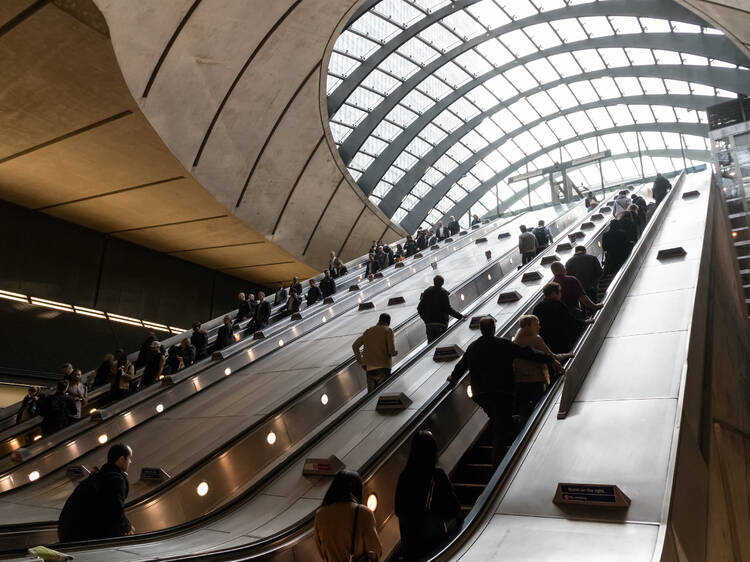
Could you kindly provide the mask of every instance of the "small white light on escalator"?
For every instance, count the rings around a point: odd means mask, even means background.
[[[273,432],[269,432],[266,438],[267,443],[271,445],[275,444],[277,437],[275,433]]]
[[[321,319],[322,323],[326,323],[327,319],[324,315]]]
[[[40,475],[41,474],[37,471],[32,471],[28,476],[29,481],[33,482],[39,479]]]
[[[378,499],[376,495],[377,494],[371,493],[367,498],[367,505],[368,509],[373,512],[377,509],[378,503]]]
[[[601,241],[598,241],[597,243],[600,248],[602,245]]]
[[[471,398],[473,397],[473,394],[471,385],[468,385],[466,390],[467,394],[468,397]]]
[[[279,339],[281,340],[278,340],[278,346],[281,347],[285,344],[284,343],[283,339]]]
[[[92,414],[95,412],[96,412],[96,408],[91,408],[93,409],[90,409],[89,413]]]
[[[492,278],[491,274],[489,274],[487,275],[488,279],[488,280],[492,280]]]
[[[107,443],[108,439],[108,435],[106,434],[102,434],[98,436],[98,442],[103,445],[103,444]]]
[[[739,235],[738,234],[737,232],[732,232],[732,237],[735,238]]]
[[[209,487],[207,482],[203,481],[197,486],[196,490],[197,494],[202,497],[206,495],[208,493]]]
[[[164,407],[163,404],[159,403],[155,408],[155,409],[157,413],[161,413],[164,411]]]
[[[228,376],[228,374],[229,376],[232,372],[231,368],[227,367],[224,371],[224,374]]]
[[[465,298],[464,294],[462,294],[461,293],[460,298],[462,302],[466,299]]]
[[[39,434],[35,436],[34,435],[33,441],[37,441],[41,439],[43,435]]]
[[[329,400],[328,395],[324,393],[321,396],[320,400],[323,406],[327,405]]]

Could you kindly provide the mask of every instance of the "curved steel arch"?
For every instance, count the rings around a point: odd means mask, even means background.
[[[438,60],[458,49],[464,49],[449,58],[454,58],[463,52],[493,37],[534,24],[569,18],[606,15],[613,16],[636,16],[641,15],[653,18],[678,20],[705,26],[705,22],[700,17],[675,2],[655,2],[651,0],[610,0],[606,2],[594,2],[551,10],[507,23],[472,39],[441,55]],[[450,4],[437,10],[396,35],[384,44],[360,64],[328,97],[329,115],[333,115],[366,77],[381,63],[400,47],[431,25],[456,12],[476,3],[480,0],[453,0]]]
[[[729,91],[739,92],[750,80],[750,71],[711,67],[687,67],[680,65],[664,65],[660,66],[640,66],[620,67],[576,75],[575,82],[605,77],[643,76],[682,80],[713,85]],[[540,86],[519,94],[479,114],[451,133],[420,159],[419,166],[412,167],[394,186],[378,205],[387,216],[392,216],[403,198],[419,180],[426,169],[434,164],[450,147],[487,117],[523,98],[573,81],[564,78]],[[368,196],[411,139],[404,144],[397,137],[375,160],[357,181]],[[547,119],[554,119],[557,115],[547,115]],[[418,118],[407,130],[413,126],[417,127]],[[746,74],[745,85],[741,73]]]
[[[643,156],[659,157],[680,158],[684,155],[687,159],[695,161],[709,162],[712,160],[710,150],[685,149],[684,151],[677,149],[656,149],[652,150],[641,151]],[[519,200],[527,196],[527,191],[522,189],[516,192],[502,202],[499,208],[499,212],[501,213],[508,209]],[[610,161],[630,159],[639,157],[639,152],[627,152],[613,155],[603,160]],[[549,186],[547,178],[531,184],[531,192],[534,192],[543,186]],[[588,186],[592,191],[596,191],[599,187]],[[459,208],[460,201],[458,204],[454,205],[453,209]],[[445,216],[449,216],[454,213],[453,210]]]
[[[628,105],[637,105],[641,103],[655,105],[665,105],[657,102],[663,102],[672,107],[684,107],[690,109],[703,109],[712,102],[716,103],[719,99],[711,96],[677,95],[666,95],[650,95],[632,96],[599,101],[572,107],[556,113],[555,117],[577,113],[579,111],[601,107],[615,106],[624,103]],[[500,137],[474,153],[452,170],[441,180],[433,186],[431,192],[439,191],[445,194],[450,190],[451,186],[465,176],[475,165],[497,149],[502,147],[504,143],[531,128],[549,120],[547,117],[542,117],[508,133]],[[398,199],[396,209],[402,200]]]
[[[677,51],[727,61],[735,64],[746,63],[746,59],[732,42],[724,36],[713,35],[703,36],[697,41],[695,35],[667,33],[641,33],[637,34],[618,35],[589,39],[564,44],[517,58],[511,62],[494,69],[465,83],[435,104],[433,108],[440,111],[474,88],[492,78],[517,66],[554,55],[584,49],[618,47],[651,48]],[[390,94],[363,119],[338,148],[344,163],[348,165],[371,133],[385,117],[402,99],[424,79],[451,59],[439,57],[406,80]],[[727,55],[731,52],[735,59]]]
[[[499,172],[468,194],[445,215],[456,215],[460,209],[467,208],[483,196],[486,192],[512,173],[536,158],[575,141],[616,133],[652,131],[663,132],[671,132],[706,137],[708,132],[707,125],[698,123],[655,123],[629,125],[598,130],[566,139],[543,148],[534,153],[530,154]],[[455,180],[447,181],[461,166],[459,166],[420,200],[409,212],[401,222],[402,227],[408,232],[416,229],[439,200],[446,195]]]

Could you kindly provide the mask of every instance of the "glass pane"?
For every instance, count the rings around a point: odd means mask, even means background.
[[[671,32],[671,27],[669,21],[661,19],[647,18],[642,17],[640,20],[641,24],[646,32],[653,33],[667,33]]]
[[[541,50],[546,49],[560,45],[561,41],[551,26],[547,22],[526,27],[524,30],[533,43]]]
[[[581,41],[587,39],[586,33],[576,19],[563,19],[550,22],[552,26],[560,35],[567,44],[575,41]]]
[[[679,80],[665,79],[664,81],[666,85],[667,89],[670,94],[676,94],[687,95],[691,94],[689,85],[687,82]]]
[[[515,56],[500,42],[496,39],[493,38],[480,44],[476,48],[476,50],[489,60],[492,65],[499,67],[512,61],[515,60]]]
[[[558,80],[560,77],[547,59],[537,59],[539,60],[532,61],[524,65],[532,75],[542,84]]]
[[[502,75],[498,75],[485,82],[485,87],[496,97],[501,101],[506,100],[514,96],[518,93],[517,89]]]
[[[601,49],[598,49],[600,55],[609,68],[624,67],[630,66],[630,62],[622,48],[605,48]]]
[[[388,40],[401,31],[401,29],[372,12],[366,12],[351,25],[351,29],[358,31],[373,38],[373,39],[382,43]]]
[[[597,17],[585,17],[579,18],[579,22],[584,28],[590,37],[599,37],[610,36],[613,34],[613,30],[606,16],[599,16]]]
[[[626,34],[641,33],[642,31],[641,27],[636,17],[622,16],[610,16],[609,18],[612,25],[618,34]]]
[[[538,51],[538,49],[524,33],[522,30],[516,30],[500,35],[499,40],[517,57],[522,57]]]

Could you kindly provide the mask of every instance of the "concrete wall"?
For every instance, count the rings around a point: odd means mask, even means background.
[[[683,418],[678,447],[669,521],[662,558],[665,562],[734,561],[750,560],[750,418],[750,333],[736,257],[731,241],[726,209],[715,187],[704,242],[704,255],[712,257],[702,262],[692,328],[683,406]]]

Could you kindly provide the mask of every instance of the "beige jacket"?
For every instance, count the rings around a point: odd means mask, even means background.
[[[376,524],[373,513],[365,506],[351,502],[339,502],[319,508],[315,515],[315,542],[322,559],[326,562],[345,562],[349,560],[354,522],[355,509],[359,510],[355,535],[354,548],[355,557],[368,552],[374,552],[379,560],[382,555],[382,549],[376,528]]]
[[[524,359],[514,359],[513,366],[516,383],[533,382],[541,382],[550,383],[549,372],[547,364],[532,361]],[[554,355],[549,349],[542,338],[538,335],[523,334],[519,329],[513,338],[513,342],[523,347],[529,347],[549,354]]]
[[[369,328],[358,338],[353,342],[352,347],[356,360],[369,371],[377,369],[391,368],[392,364],[392,359],[397,353],[394,342],[393,332],[389,327],[382,324],[377,324]],[[364,354],[359,350],[364,346]]]

